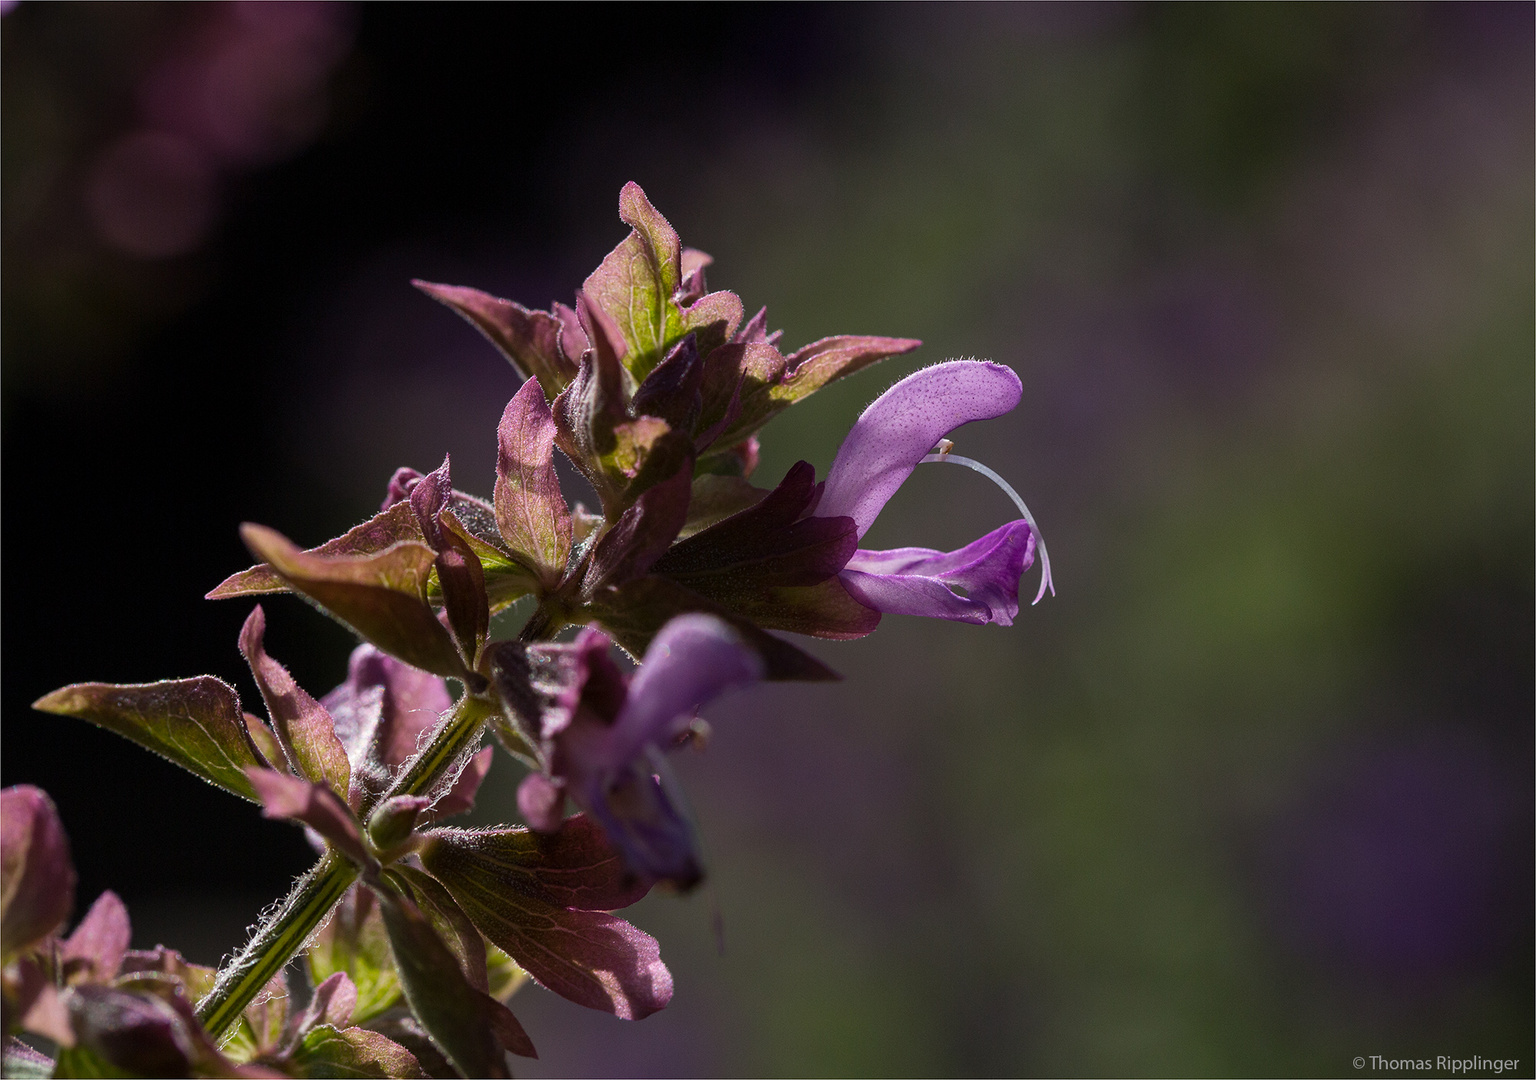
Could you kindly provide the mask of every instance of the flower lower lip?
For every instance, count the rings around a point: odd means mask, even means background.
[[[991,468],[973,459],[945,452],[930,454],[922,458],[920,463],[935,463],[946,462],[970,468],[992,480],[1012,500],[1034,535],[1042,569],[1040,588],[1031,605],[1038,604],[1048,588],[1052,596],[1056,595],[1048,553],[1038,526],[1031,512],[1013,487]]]
[[[1029,531],[1035,534],[1035,550],[1040,553],[1040,590],[1029,603],[1033,608],[1049,589],[1055,597],[1055,581],[1051,577],[1051,556],[1046,550],[1046,538],[1040,535],[1040,525],[1035,524],[1035,517],[1015,490],[1013,485],[974,458],[964,458],[956,453],[945,452],[928,455],[920,462],[947,461],[955,465],[965,465],[966,469],[973,469],[998,485],[1018,509],[1018,513],[1029,525]]]

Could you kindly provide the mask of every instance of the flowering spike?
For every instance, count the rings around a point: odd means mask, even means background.
[[[768,630],[850,639],[871,632],[886,612],[1008,625],[1019,612],[1018,583],[1040,549],[1040,598],[1055,585],[1033,518],[1014,490],[983,464],[948,455],[952,428],[1013,409],[1023,388],[1005,366],[966,360],[935,365],[896,382],[858,418],[823,483],[800,461],[771,492],[752,487],[762,425],[829,382],[919,346],[914,339],[839,334],[784,355],[762,309],[749,320],[736,293],[708,290],[709,255],[682,246],[675,230],[632,182],[620,194],[620,216],[630,230],[566,305],[536,312],[468,287],[415,283],[477,327],[526,378],[500,418],[494,500],[453,490],[447,457],[436,471],[397,470],[374,517],[308,552],[266,527],[245,525],[241,535],[261,563],[220,583],[210,598],[297,591],[360,635],[344,684],[316,702],[264,650],[261,607],[247,621],[240,642],[271,713],[271,728],[242,710],[235,691],[212,677],[126,688],[82,683],[37,702],[46,711],[80,716],[125,735],[324,837],[330,849],[222,972],[193,968],[172,953],[130,954],[127,915],[108,892],[67,940],[58,940],[75,879],[47,797],[5,792],[3,908],[7,1023],[58,1043],[57,1075],[507,1075],[506,1053],[534,1054],[531,1042],[502,1000],[528,977],[583,1005],[636,1020],[667,1005],[674,987],[655,940],[611,913],[663,882],[686,891],[703,877],[698,837],[665,753],[708,732],[696,710],[724,692],[766,679],[836,679],[830,668]],[[1023,515],[956,550],[859,548],[879,512],[921,460],[963,464],[997,481]],[[481,746],[487,726],[529,770],[516,794],[528,827],[465,831],[432,824],[471,806],[494,752]],[[594,486],[602,513],[567,503],[554,467],[555,448]],[[538,601],[514,641],[489,642],[491,616],[529,593]],[[297,1016],[283,970],[307,942],[314,995]],[[4,1071],[37,1067],[8,1045]],[[639,662],[633,675],[614,661],[615,642]],[[582,628],[571,644],[553,640],[564,627]],[[444,679],[463,684],[456,705]]]

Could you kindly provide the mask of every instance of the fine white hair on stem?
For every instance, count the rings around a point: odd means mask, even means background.
[[[1052,596],[1056,595],[1050,567],[1050,561],[1043,538],[1031,512],[1013,487],[995,471],[976,460],[946,452],[928,454],[921,459],[921,463],[950,463],[967,467],[985,476],[998,486],[1013,502],[1032,531],[1040,556],[1042,571],[1040,587],[1032,604],[1038,604],[1049,588]]]

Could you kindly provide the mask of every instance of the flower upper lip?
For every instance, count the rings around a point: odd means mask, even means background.
[[[1012,369],[994,362],[948,361],[919,370],[894,384],[860,415],[834,458],[816,514],[823,517],[847,516],[853,520],[861,540],[890,499],[915,469],[950,432],[969,421],[996,418],[1014,409],[1022,398],[1022,384]],[[1038,539],[1030,521],[1020,518],[950,553],[918,547],[880,551],[858,548],[838,575],[845,588],[860,602],[884,613],[909,614],[971,622],[1010,625],[1018,610],[1018,579],[1032,565]]]
[[[922,459],[950,432],[969,421],[996,418],[1014,409],[1022,398],[1022,385],[1017,375],[1005,365],[980,361],[949,361],[921,369],[894,384],[861,414],[840,447],[831,466],[816,514],[825,517],[848,516],[854,519],[861,540],[883,508]]]

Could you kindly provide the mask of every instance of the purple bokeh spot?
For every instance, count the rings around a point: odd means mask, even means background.
[[[1281,822],[1274,899],[1281,930],[1307,952],[1367,976],[1434,976],[1483,968],[1504,954],[1514,931],[1515,877],[1531,872],[1531,851],[1520,835],[1521,816],[1530,814],[1529,798],[1522,802],[1516,777],[1483,745],[1468,734],[1448,729],[1421,734],[1413,740],[1357,755],[1335,774],[1305,808]]]
[[[132,257],[155,259],[181,255],[199,246],[217,214],[217,173],[207,154],[196,144],[169,131],[137,130],[112,143],[98,160],[85,196],[99,236],[112,247]]]

